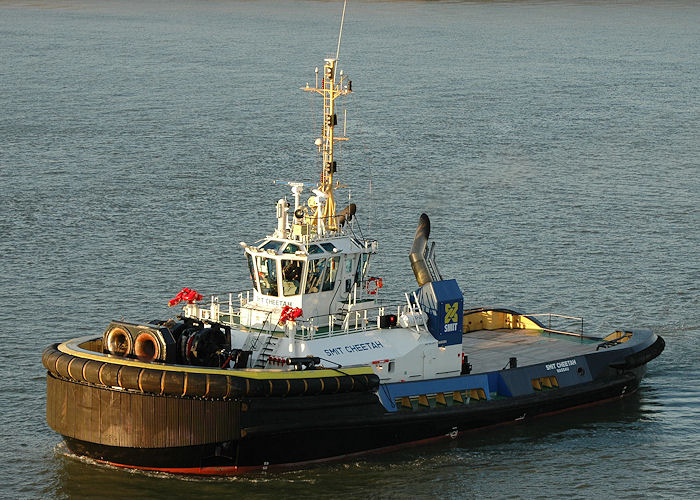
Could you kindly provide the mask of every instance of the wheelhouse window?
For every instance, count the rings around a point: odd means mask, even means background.
[[[277,261],[272,258],[257,256],[256,261],[258,273],[258,279],[260,287],[259,292],[265,295],[276,296],[279,294],[277,280]]]
[[[252,282],[253,288],[259,291],[258,285],[257,282],[255,275],[255,269],[254,265],[253,256],[249,254],[246,254],[249,269],[250,277]]]
[[[308,262],[308,270],[305,291],[306,294],[319,292],[321,288],[322,284],[323,272],[326,266],[327,259],[315,259]]]
[[[336,279],[339,266],[340,258],[341,257],[337,256],[327,260],[328,262],[325,277],[323,284],[322,291],[329,291],[334,289]]]
[[[286,260],[282,260],[282,287],[284,296],[292,296],[300,294],[301,281],[303,274],[304,261],[298,260]]]
[[[293,254],[302,249],[297,245],[292,243],[288,243],[285,247],[282,253]]]
[[[332,253],[332,252],[336,251],[336,247],[331,243],[321,243],[321,246],[327,251]]]
[[[356,272],[355,281],[358,285],[362,283],[367,272],[367,268],[369,259],[369,254],[362,254],[359,259],[357,268]]]
[[[276,253],[278,253],[280,249],[285,242],[283,241],[274,240],[270,240],[263,244],[260,248],[260,249],[265,250],[272,250]]]

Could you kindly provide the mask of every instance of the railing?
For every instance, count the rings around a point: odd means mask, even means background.
[[[312,317],[305,320],[297,321],[299,327],[296,331],[296,338],[303,340],[310,340],[366,331],[380,328],[378,322],[380,317],[393,313],[395,307],[397,320],[406,309],[402,304],[387,304],[344,313]]]
[[[200,303],[185,304],[184,309],[185,315],[193,319],[211,321],[230,326],[234,324],[233,318],[240,314],[240,308],[249,301],[253,290],[243,290],[245,291],[229,292],[224,295],[228,295],[227,301],[221,303],[219,295],[213,295],[204,297]],[[229,321],[222,320],[222,316],[229,316]],[[238,303],[237,309],[233,304]]]
[[[378,318],[385,315],[396,313],[397,320],[403,313],[410,312],[411,307],[404,304],[379,304],[371,307],[354,310],[350,308],[357,306],[358,302],[353,301],[349,304],[344,304],[352,310],[328,315],[321,315],[297,320],[286,325],[277,325],[269,321],[274,309],[259,307],[250,308],[255,311],[265,314],[266,320],[258,327],[251,327],[271,334],[275,332],[282,333],[292,333],[288,330],[294,327],[294,336],[301,340],[309,340],[353,333],[379,328]],[[206,296],[201,302],[185,305],[184,310],[185,316],[202,321],[209,321],[228,326],[239,326],[241,320],[237,322],[233,319],[240,316],[242,307],[251,301],[252,290],[238,292],[229,292],[226,300],[222,302],[219,295]],[[414,326],[419,332],[421,326],[426,327],[425,323]]]
[[[540,313],[538,314],[526,314],[523,316],[534,317],[546,317],[548,320],[545,331],[549,333],[554,333],[579,337],[582,339],[584,338],[584,322],[583,318],[553,313]],[[578,333],[558,328],[552,328],[552,318],[563,320],[569,320],[570,322],[580,322]]]

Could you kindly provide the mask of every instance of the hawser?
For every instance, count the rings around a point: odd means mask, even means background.
[[[169,304],[183,308],[175,318],[152,322],[112,321],[101,335],[92,335],[49,346],[42,355],[47,371],[47,420],[73,453],[117,466],[189,474],[222,475],[275,466],[289,466],[446,437],[457,437],[461,432],[623,397],[636,391],[648,363],[664,350],[664,340],[649,330],[619,330],[602,337],[584,335],[581,319],[551,314],[539,317],[505,309],[466,309],[457,280],[443,278],[436,264],[434,244],[429,245],[430,219],[421,214],[409,258],[418,286],[397,303],[379,300],[383,280],[370,274],[370,264],[378,248],[376,240],[365,238],[356,222],[356,205],[336,209],[337,161],[333,146],[347,138],[337,133],[336,100],[352,92],[352,83],[338,67],[340,37],[335,57],[327,58],[312,87],[308,83],[302,90],[322,95],[323,126],[316,144],[323,165],[319,183],[283,182],[291,191],[291,203],[285,196],[276,202],[276,229],[256,244],[240,243],[252,280],[247,291],[206,296],[185,287]],[[551,321],[581,321],[578,331],[553,325]]]

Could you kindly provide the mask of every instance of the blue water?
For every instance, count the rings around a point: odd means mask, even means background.
[[[553,312],[584,316],[586,332],[606,334],[620,327],[650,327],[667,339],[667,351],[653,363],[638,393],[622,402],[509,427],[469,434],[455,441],[277,474],[263,473],[239,478],[196,480],[115,470],[70,457],[45,422],[45,372],[39,360],[44,346],[74,336],[101,333],[111,318],[149,319],[170,317],[167,301],[185,285],[209,293],[241,289],[247,276],[238,241],[253,242],[275,229],[274,202],[285,193],[272,179],[317,180],[318,164],[313,145],[319,125],[319,103],[300,90],[336,47],[341,3],[305,1],[208,2],[46,1],[0,3],[0,285],[5,301],[0,313],[0,438],[0,496],[10,498],[322,497],[577,498],[694,497],[700,486],[700,368],[700,112],[700,7],[693,1],[357,2],[349,4],[339,59],[356,92],[347,100],[349,142],[341,147],[339,174],[357,205],[364,234],[379,239],[380,253],[372,272],[384,278],[386,297],[416,287],[407,257],[420,212],[431,215],[441,272],[460,281],[467,306],[510,306],[530,313]]]

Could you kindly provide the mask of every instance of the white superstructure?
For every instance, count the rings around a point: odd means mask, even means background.
[[[320,81],[317,68],[315,86],[302,89],[323,95],[323,125],[321,137],[316,140],[323,164],[320,183],[282,182],[290,187],[293,204],[283,197],[276,204],[276,228],[272,234],[255,244],[240,243],[244,250],[253,288],[243,293],[208,298],[204,303],[189,303],[184,308],[184,317],[218,323],[231,328],[231,348],[251,351],[249,367],[287,370],[296,368],[286,362],[289,358],[316,357],[327,368],[370,364],[383,382],[427,379],[459,375],[462,361],[461,345],[444,345],[427,328],[427,318],[415,293],[405,294],[406,300],[403,304],[381,305],[376,299],[382,285],[381,278],[369,276],[370,257],[378,251],[376,241],[359,236],[354,225],[355,204],[351,204],[340,212],[336,210],[335,191],[340,185],[333,179],[337,169],[333,144],[348,138],[336,136],[334,129],[338,123],[335,107],[336,99],[351,92],[353,86],[342,71],[337,71],[337,59],[329,58],[325,62]]]

